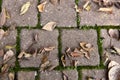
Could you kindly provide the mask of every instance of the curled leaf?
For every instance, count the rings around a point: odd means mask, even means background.
[[[51,51],[55,49],[55,47],[53,46],[49,47],[45,47],[44,50],[47,51]]]
[[[90,11],[91,7],[90,5],[90,1],[88,1],[83,5],[83,9],[88,10],[86,11]]]
[[[32,55],[23,51],[21,52],[20,53],[18,56],[19,59],[23,57],[28,58],[32,56]]]
[[[110,61],[110,63],[108,65],[108,69],[112,68],[114,66],[118,66],[120,64],[114,61]]]
[[[21,15],[25,14],[28,10],[31,4],[30,2],[26,2],[26,3],[22,5],[20,12],[20,16]]]
[[[77,66],[79,62],[78,60],[72,60],[72,64],[74,67],[78,67]]]
[[[76,4],[75,7],[74,7],[76,12],[80,13],[82,10],[83,9],[80,9]]]
[[[81,53],[73,52],[71,52],[71,56],[74,57],[81,57],[83,55]]]
[[[5,55],[4,54],[3,60],[5,60],[9,59],[14,56],[14,52],[12,50],[8,50]]]
[[[115,66],[113,67],[109,70],[108,75],[109,80],[120,80],[120,66]]]
[[[42,65],[41,63],[40,70],[41,71],[45,70],[45,69],[48,65],[49,67],[50,61],[48,61],[44,62]]]
[[[80,44],[81,48],[85,50],[85,51],[89,51],[93,50],[93,45],[89,43],[84,42],[80,42]]]
[[[48,22],[45,26],[44,25],[42,29],[49,31],[53,31],[54,27],[55,29],[56,23],[57,22]]]
[[[110,29],[109,28],[108,33],[110,37],[115,39],[118,40],[119,40],[119,36],[120,38],[119,34],[119,30],[115,29]]]
[[[0,40],[3,38],[6,32],[2,29],[0,29]]]
[[[9,80],[14,80],[14,77],[15,79],[14,73],[10,73],[8,74]]]
[[[1,27],[5,24],[6,20],[6,12],[5,8],[2,8],[2,11],[0,15],[0,27]]]
[[[42,3],[37,6],[37,7],[39,11],[39,12],[43,12],[45,8],[45,6],[47,3],[47,1],[46,1]]]
[[[104,7],[106,8],[99,8],[99,10],[97,11],[103,12],[112,13],[113,11],[113,9],[112,8],[108,8]]]
[[[65,68],[66,64],[65,55],[62,55],[61,58],[62,64]]]
[[[9,67],[8,64],[4,64],[1,69],[1,71],[2,73],[7,72]]]

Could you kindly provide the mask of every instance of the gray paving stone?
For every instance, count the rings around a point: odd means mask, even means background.
[[[97,34],[95,30],[78,30],[74,29],[72,30],[63,30],[62,33],[62,53],[65,53],[65,51],[69,46],[72,50],[73,49],[77,47],[79,47],[79,43],[83,41],[86,42],[91,43],[93,46],[94,48],[95,49],[90,52],[90,59],[89,60],[84,57],[82,58],[83,57],[79,58],[81,57],[73,58],[73,60],[78,60],[79,61],[78,66],[85,65],[87,65],[94,66],[99,64],[99,56],[97,42]],[[66,63],[67,66],[70,66],[70,60],[66,59],[67,62]]]
[[[75,1],[76,0],[60,0],[60,4],[54,5],[49,2],[49,0],[46,1],[49,3],[46,4],[45,11],[41,13],[41,25],[44,25],[50,21],[54,21],[57,22],[57,26],[60,27],[77,27],[76,22],[76,13],[74,9]],[[44,2],[46,0],[41,0],[41,2]]]
[[[40,76],[40,80],[63,80],[63,76],[61,75],[63,75],[61,71],[51,71],[49,72],[41,72]],[[75,70],[66,70],[62,72],[66,75],[65,76],[69,77],[68,78],[68,80],[78,80],[78,72]]]
[[[9,50],[4,48],[6,47],[4,46],[10,45],[11,46],[16,45],[16,43],[17,31],[15,30],[11,30],[13,31],[9,31],[8,34],[9,35],[4,36],[0,41],[0,50],[3,49],[5,53],[7,51]],[[15,56],[6,63],[10,66],[15,66],[15,60],[16,60]],[[0,56],[0,68],[2,66],[3,62],[3,56]],[[14,52],[16,55],[16,50],[14,49],[12,49]]]
[[[8,73],[7,73],[0,75],[0,80],[9,80],[8,77]]]
[[[34,71],[24,72],[26,71],[19,71],[18,74],[18,80],[35,80],[35,76],[36,72]]]
[[[94,80],[103,80],[101,79],[105,80],[109,80],[107,78],[107,75],[106,70],[102,69],[101,70],[93,69],[89,70],[91,69],[83,69],[82,72],[82,80],[87,80],[88,76],[89,77],[97,78]]]
[[[58,59],[58,41],[57,40],[58,36],[58,32],[59,31],[55,30],[51,32],[42,30],[36,30],[38,29],[34,30],[29,30],[25,29],[21,31],[21,50],[22,50],[26,51],[31,44],[32,42],[33,36],[32,38],[33,33],[37,33],[38,35],[38,39],[39,39],[37,43],[36,45],[35,43],[35,48],[39,48],[51,46],[55,46],[55,49],[52,51],[50,53],[48,57],[48,58],[51,62],[51,64],[56,65],[60,64],[57,62],[59,62]],[[41,63],[41,57],[39,56],[35,57],[33,57],[27,58],[30,60],[24,60],[20,61],[21,68],[22,67],[39,67],[39,66]]]
[[[38,0],[11,0],[13,1],[9,0],[3,0],[2,3],[3,1],[2,6],[2,8],[6,8],[6,9],[10,14],[11,18],[9,19],[7,19],[7,21],[5,25],[8,26],[10,26],[12,24],[17,24],[17,26],[36,26],[38,21],[37,14],[38,14],[36,6],[37,6]],[[29,9],[25,14],[20,16],[20,10],[23,4],[24,4],[28,1],[32,2],[31,3],[31,5]]]
[[[80,25],[84,26],[82,25],[95,26],[95,24],[102,26],[107,25],[114,25],[115,26],[120,25],[119,20],[120,22],[120,17],[117,16],[120,16],[119,12],[120,14],[120,10],[119,10],[114,7],[113,8],[113,13],[112,14],[101,12],[96,11],[100,8],[96,5],[96,4],[92,2],[91,5],[91,10],[89,11],[85,11],[85,10],[81,12],[80,11],[79,17],[80,15],[80,21],[81,19],[80,24]],[[80,0],[79,2],[79,6],[82,7],[85,3],[86,0]]]
[[[104,38],[102,42],[103,52],[104,53],[105,53],[105,49],[109,48],[110,47],[110,43],[113,47],[114,46],[118,48],[120,48],[120,43],[119,45],[120,41],[117,40],[110,37],[108,34],[106,29],[102,29],[101,32],[101,37]],[[120,56],[118,55],[109,53],[108,56],[109,54],[109,59],[112,60],[116,61],[116,62],[120,63]],[[111,43],[110,42],[111,39]]]

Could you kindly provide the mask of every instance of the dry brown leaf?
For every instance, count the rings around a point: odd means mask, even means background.
[[[93,45],[89,43],[84,42],[80,42],[80,45],[83,50],[84,48],[84,50],[89,52],[89,51],[93,50]]]
[[[6,20],[6,12],[5,8],[2,8],[2,11],[0,15],[0,27],[1,27],[5,24]]]
[[[33,40],[34,42],[38,42],[39,38],[38,37],[38,33],[34,33],[33,36]]]
[[[31,54],[27,53],[24,51],[20,52],[20,54],[18,56],[19,59],[23,57],[24,56],[26,58],[28,58],[32,56]]]
[[[14,73],[10,73],[8,74],[9,80],[14,80],[14,77],[15,79]]]
[[[7,72],[9,67],[8,64],[4,64],[1,69],[1,71],[2,73]]]
[[[47,1],[46,1],[42,3],[37,6],[37,7],[39,11],[39,12],[43,12],[47,3]]]
[[[75,7],[74,7],[76,12],[80,13],[82,10],[83,9],[80,9],[76,4]]]
[[[62,71],[63,80],[68,80],[68,76],[63,72]]]
[[[0,29],[0,40],[3,38],[6,32],[2,29]]]
[[[99,8],[98,11],[102,12],[106,12],[111,14],[113,11],[114,10],[110,7],[108,8],[104,7],[106,8],[102,7],[104,8]]]
[[[65,55],[62,55],[61,58],[62,64],[65,68],[66,64]]]
[[[1,58],[4,54],[4,50],[2,48],[0,51],[0,56]]]
[[[58,4],[59,2],[59,0],[50,0],[50,2],[54,5]]]
[[[83,5],[83,9],[88,10],[86,11],[90,11],[91,8],[90,1],[88,1]]]
[[[115,39],[118,40],[119,40],[119,36],[120,38],[119,34],[119,30],[115,29],[110,29],[109,28],[108,33],[110,37]]]
[[[14,52],[12,50],[8,50],[4,55],[3,60],[5,60],[9,59],[14,56]]]
[[[27,2],[26,3],[22,5],[20,12],[20,16],[21,15],[25,14],[28,10],[31,4],[29,1]]]
[[[40,71],[44,71],[47,66],[49,66],[50,62],[51,61],[47,61],[43,63],[42,63],[40,67]]]
[[[74,67],[78,67],[77,66],[79,62],[78,60],[72,60],[72,64]]]
[[[72,51],[70,55],[73,57],[81,57],[83,55],[81,53],[73,52]]]
[[[56,26],[57,23],[55,22],[48,22],[45,26],[44,25],[42,29],[49,31],[53,31],[53,30]]]
[[[6,45],[5,48],[8,49],[14,49],[16,47],[16,43],[15,45],[10,46],[12,45]]]
[[[53,46],[49,47],[45,47],[44,50],[47,51],[51,51],[55,49],[55,47]]]
[[[10,15],[8,11],[6,10],[5,9],[6,13],[6,18],[10,19]]]

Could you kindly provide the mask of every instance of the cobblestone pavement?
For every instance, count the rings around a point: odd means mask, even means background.
[[[90,11],[85,11],[78,13],[75,10],[74,6],[77,4],[80,6],[83,5],[86,0],[60,0],[59,4],[55,4],[55,5],[48,1],[51,1],[49,0],[0,0],[1,7],[0,12],[4,7],[10,14],[10,18],[8,18],[4,26],[3,27],[4,30],[8,31],[8,34],[3,37],[0,41],[0,66],[1,70],[0,76],[0,80],[12,80],[14,79],[9,79],[9,73],[13,73],[14,77],[15,77],[14,80],[90,80],[87,78],[96,78],[91,80],[108,80],[107,66],[106,65],[105,66],[103,61],[104,61],[103,57],[106,50],[108,48],[111,46],[116,46],[114,47],[120,48],[119,40],[110,37],[109,33],[108,35],[108,30],[111,29],[119,30],[120,20],[120,14],[120,10],[114,9],[114,10],[113,14],[104,13],[95,11],[97,7],[92,1],[91,6],[94,8]],[[82,51],[80,44],[81,42],[85,42],[91,44],[93,48],[90,52],[86,51],[90,54],[85,53],[82,55],[75,57],[70,57],[75,55],[68,55],[66,50],[70,49],[75,52],[76,48],[80,48]],[[20,59],[18,58],[19,54],[23,51],[29,52],[33,52],[33,53],[37,50],[41,48],[45,48],[53,46],[54,46],[54,49],[44,55],[44,51],[39,54],[39,55],[26,58],[24,57]],[[13,51],[15,55],[8,61],[4,62],[3,59],[3,55],[1,55],[1,50],[4,50],[4,52],[11,50]],[[52,31],[47,31],[42,29],[42,27],[50,21],[53,21],[57,23],[57,27]],[[23,4],[27,2],[27,1],[31,1],[31,5],[29,9],[24,15],[20,15],[20,9]],[[49,2],[45,5],[45,11],[41,13],[38,11],[37,6],[40,2],[41,3],[45,1]],[[113,60],[119,63],[120,63],[120,56],[115,54],[109,54],[109,59]],[[12,25],[15,24],[17,29],[13,29],[11,25]],[[47,65],[47,62],[47,61],[50,63],[46,68],[42,67]],[[37,38],[37,43],[36,41],[34,45],[33,43]],[[6,65],[7,63],[7,68],[3,69]],[[46,62],[46,58],[43,57],[48,57]],[[32,48],[34,50],[31,50],[31,46]],[[64,64],[63,62],[64,59]]]

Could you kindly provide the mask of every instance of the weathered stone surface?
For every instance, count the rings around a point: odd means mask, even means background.
[[[79,61],[78,66],[85,65],[98,65],[99,63],[99,56],[97,42],[97,34],[95,30],[79,30],[73,29],[75,30],[63,30],[62,32],[62,36],[61,34],[62,38],[61,36],[62,40],[62,53],[65,53],[65,50],[69,47],[72,49],[79,47],[80,47],[79,44],[81,42],[87,42],[91,44],[92,44],[94,49],[90,52],[90,59],[86,59],[84,56],[83,58],[81,57],[73,58],[73,60],[78,60]],[[65,60],[67,61],[66,64],[68,66],[70,66],[70,60],[68,59]]]
[[[55,46],[55,49],[49,53],[48,59],[50,60],[52,65],[57,65],[59,64],[58,61],[59,63],[58,58],[58,42],[57,40],[58,36],[58,32],[59,31],[55,30],[51,32],[42,30],[29,30],[25,29],[21,31],[21,50],[22,50],[26,51],[32,43],[33,41],[32,42],[34,32],[36,34],[38,34],[38,41],[34,46],[34,48],[40,48],[52,46]],[[35,57],[31,57],[27,59],[29,60],[21,60],[20,63],[21,67],[39,67],[41,63],[41,56],[39,55]]]
[[[9,50],[4,47],[7,46],[12,46],[16,45],[16,43],[17,31],[15,30],[10,30],[12,31],[8,31],[7,35],[4,36],[0,41],[0,50],[3,49],[4,50],[4,54]],[[16,53],[16,49],[15,48],[11,50],[15,53],[14,57],[13,57],[8,61],[3,64],[7,63],[9,66],[15,66],[15,62],[16,58],[15,57]],[[3,63],[3,59],[4,55],[2,56],[0,56],[0,67],[1,67]]]
[[[35,71],[31,71],[27,72],[23,71],[19,71],[18,74],[18,80],[35,80],[35,73],[36,75]]]
[[[114,7],[113,5],[112,9],[113,7],[113,13],[112,14],[104,12],[99,12],[98,9],[99,9],[98,5],[93,2],[92,1],[93,0],[89,0],[91,1],[91,9],[90,11],[86,11],[84,10],[81,12],[80,12],[79,16],[80,14],[80,18],[81,22],[80,20],[80,25],[95,26],[96,24],[101,26],[108,25],[114,25],[115,26],[120,25],[119,21],[120,19],[120,17],[117,16],[120,16],[119,12],[120,14],[120,10]],[[86,0],[80,0],[79,2],[79,6],[82,7],[84,6],[82,5],[84,5]]]
[[[9,80],[8,77],[8,73],[4,73],[6,74],[0,75],[0,80]]]
[[[2,8],[6,8],[6,9],[9,13],[11,17],[10,19],[7,19],[7,21],[5,25],[8,26],[13,25],[11,24],[16,24],[18,26],[36,26],[38,21],[37,14],[38,14],[36,6],[37,6],[38,0],[29,0],[31,3],[31,4],[28,10],[24,15],[20,15],[20,11],[23,4],[25,4],[28,0],[16,0],[18,1],[14,0],[10,1],[12,0],[3,0],[2,7]]]
[[[110,48],[112,46],[119,48],[120,48],[120,43],[119,45],[120,41],[110,37],[108,34],[107,30],[106,29],[102,29],[101,32],[101,36],[103,39],[102,45],[103,49],[103,55],[105,53],[106,49]],[[120,63],[120,56],[116,54],[107,53],[109,54],[107,55],[110,57],[107,57],[111,60],[113,60],[119,63]]]
[[[83,69],[82,72],[82,80],[87,80],[88,77],[91,77],[96,79],[97,80],[108,80],[107,77],[107,75],[106,70],[100,69],[102,70],[93,69],[89,70],[91,69]]]
[[[62,72],[60,71],[55,71],[45,72],[41,72],[40,76],[40,80],[63,80],[63,75],[65,75],[68,79],[69,80],[78,80],[78,72],[75,70],[67,70],[63,71]]]
[[[53,21],[57,22],[57,26],[60,27],[77,27],[76,20],[76,13],[74,9],[75,1],[76,0],[60,0],[60,2],[58,4],[54,5],[53,4],[48,1],[50,0],[47,0],[47,5],[46,3],[45,11],[41,13],[41,25],[45,25],[47,23],[51,21]],[[44,2],[46,0],[41,0],[41,2]]]

